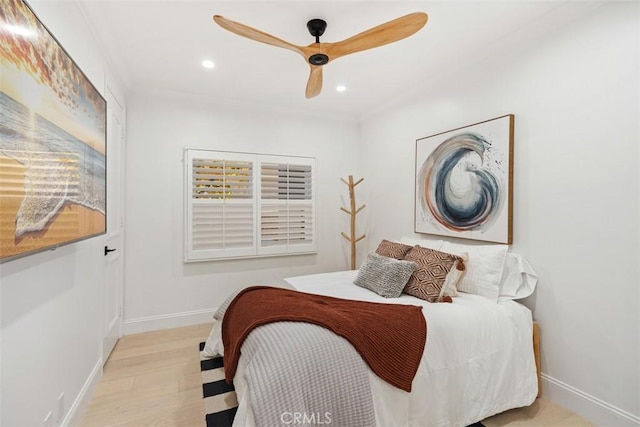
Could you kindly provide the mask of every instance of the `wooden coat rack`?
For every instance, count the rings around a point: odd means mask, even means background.
[[[355,187],[363,181],[363,177],[354,183],[352,175],[349,175],[347,180],[339,178],[349,187],[350,211],[343,207],[339,207],[342,211],[350,215],[350,236],[347,236],[343,231],[341,234],[351,245],[351,269],[356,270],[356,243],[366,237],[365,233],[356,239],[356,230],[356,215],[364,209],[366,205],[363,205],[357,209],[355,208],[356,204],[355,199]]]

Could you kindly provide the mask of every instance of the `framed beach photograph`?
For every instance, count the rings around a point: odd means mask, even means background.
[[[508,244],[512,243],[513,194],[513,159],[514,115],[510,114],[416,140],[415,225],[414,232]]]
[[[106,101],[68,54],[23,0],[2,0],[0,7],[0,263],[24,256],[106,233]]]

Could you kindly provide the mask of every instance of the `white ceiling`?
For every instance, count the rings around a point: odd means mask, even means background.
[[[379,107],[415,92],[440,75],[465,67],[501,49],[517,49],[519,41],[538,36],[571,20],[602,2],[551,1],[352,1],[282,1],[86,0],[80,4],[127,89],[142,88],[179,91],[209,96],[226,101],[243,102],[358,118]],[[303,58],[291,51],[260,43],[235,35],[217,26],[211,18],[216,13],[298,45],[314,43],[305,26],[310,18],[323,18],[328,24],[322,42],[339,41],[374,26],[414,11],[424,11],[430,16],[426,26],[413,36],[389,45],[343,57],[325,66],[323,91],[317,98],[305,99],[304,92],[309,70]],[[201,67],[202,59],[212,59],[216,65],[212,71]],[[341,93],[334,90],[338,84],[346,84],[347,90]]]

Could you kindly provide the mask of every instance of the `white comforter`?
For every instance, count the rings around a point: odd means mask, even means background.
[[[521,304],[508,300],[496,304],[480,296],[460,293],[451,304],[432,304],[404,294],[398,299],[386,299],[353,284],[357,270],[295,277],[286,279],[294,288],[303,292],[374,302],[421,305],[427,322],[427,340],[423,358],[413,383],[411,394],[395,388],[369,371],[377,425],[382,427],[403,426],[465,426],[509,409],[530,405],[535,399],[537,392],[537,380],[532,341],[532,313]],[[234,381],[239,404],[234,426],[254,426],[244,374],[245,364],[241,356]],[[220,349],[220,329],[216,324],[207,344]]]

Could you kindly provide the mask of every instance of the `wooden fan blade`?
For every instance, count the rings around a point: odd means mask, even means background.
[[[327,53],[332,60],[345,55],[362,51],[395,42],[410,36],[417,32],[426,24],[428,17],[426,13],[420,12],[412,13],[377,26],[344,40],[340,42],[328,44]]]
[[[276,37],[261,31],[237,22],[225,18],[219,15],[214,15],[213,19],[218,25],[227,30],[236,34],[259,42],[291,50],[303,55],[300,47],[280,39]]]
[[[312,98],[316,96],[321,92],[323,80],[323,75],[322,66],[318,66],[310,65],[311,70],[306,89],[305,95],[307,99]]]

